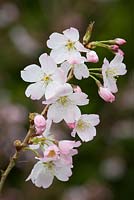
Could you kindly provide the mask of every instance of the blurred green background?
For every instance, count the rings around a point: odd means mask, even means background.
[[[59,0],[16,0],[12,1],[0,0],[0,90],[1,94],[0,103],[0,168],[4,169],[6,166],[10,157],[14,151],[13,142],[16,139],[24,139],[28,125],[27,120],[29,112],[39,112],[43,109],[41,102],[33,101],[25,97],[24,91],[27,85],[20,77],[20,71],[26,66],[33,63],[38,63],[38,56],[44,52],[49,52],[46,46],[46,42],[49,36],[53,32],[62,32],[63,30],[72,26],[80,30],[81,40],[89,21],[95,21],[95,28],[92,36],[92,40],[96,40],[113,39],[118,37],[126,39],[127,43],[123,48],[125,55],[125,61],[128,71],[127,75],[118,79],[118,85],[119,91],[113,104],[103,102],[98,96],[96,86],[92,80],[84,80],[79,83],[84,92],[88,93],[90,100],[90,104],[82,109],[82,113],[98,113],[101,119],[101,123],[97,128],[97,135],[94,140],[88,143],[84,143],[79,149],[79,155],[75,156],[74,163],[73,175],[67,183],[63,183],[55,180],[52,186],[47,190],[37,188],[30,182],[24,182],[33,165],[34,159],[32,153],[23,154],[10,174],[6,182],[3,195],[0,200],[26,200],[30,199],[35,200],[97,200],[128,200],[134,198],[134,117],[134,83],[133,58],[133,42],[132,35],[133,21],[132,17],[134,4],[132,0]],[[112,59],[113,55],[109,52],[103,49],[96,49],[101,61],[96,66],[100,66],[104,58]],[[57,127],[56,132],[60,135],[64,131],[68,132],[63,125],[60,129]]]

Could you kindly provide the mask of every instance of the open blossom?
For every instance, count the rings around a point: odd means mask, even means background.
[[[31,82],[33,84],[30,84],[27,88],[25,92],[26,96],[29,97],[34,100],[36,99],[40,99],[44,94],[47,100],[54,92],[55,88],[62,84],[66,82],[66,78],[64,75],[63,70],[62,72],[59,68],[58,69],[56,64],[51,57],[46,54],[42,54],[39,58],[39,59],[41,66],[40,68],[39,66],[34,64],[32,65],[27,66],[22,72],[21,70],[21,76],[23,80],[27,82]]]
[[[104,62],[102,68],[102,72],[104,84],[104,87],[109,89],[112,93],[116,93],[118,91],[116,83],[116,78],[117,76],[126,74],[127,70],[126,72],[126,66],[123,62],[122,64],[123,58],[123,56],[119,54],[116,54],[113,60],[109,63],[109,62],[105,57]]]
[[[58,88],[57,93],[56,95],[47,101],[42,102],[45,104],[53,104],[49,106],[49,107],[47,115],[48,119],[52,120],[53,122],[58,123],[63,120],[65,120],[66,123],[71,123],[78,119],[81,115],[80,109],[79,109],[77,105],[81,106],[84,105],[88,104],[89,100],[87,98],[88,96],[84,93],[83,92],[77,93],[73,93],[73,89],[70,84],[66,84]]]
[[[55,175],[56,177],[56,178],[62,181],[68,181],[70,176],[72,175],[72,171],[71,168],[73,167],[72,162],[72,156],[78,153],[76,149],[73,148],[78,147],[82,144],[78,141],[78,142],[66,140],[62,140],[64,141],[59,141],[58,146],[54,144],[51,145],[46,147],[44,150],[43,157],[37,158],[39,160],[34,166],[29,176],[26,180],[27,181],[31,179],[32,182],[38,187],[48,188],[52,183],[54,178]]]
[[[77,120],[75,124],[75,128],[73,130],[71,134],[74,138],[76,134],[77,133],[81,140],[87,142],[93,139],[94,136],[96,136],[96,128],[94,126],[98,125],[100,121],[99,118],[99,116],[95,114],[83,114],[85,115],[81,115],[81,117]]]
[[[85,52],[85,48],[84,47],[79,41],[79,33],[77,29],[71,27],[70,29],[65,29],[67,30],[63,31],[63,34],[57,33],[56,32],[51,34],[48,41],[47,42],[47,46],[52,49],[50,54],[56,62],[58,64],[59,64],[65,61],[69,61],[70,58],[78,57],[80,56],[80,52]]]
[[[83,78],[88,78],[89,76],[89,71],[87,67],[84,63],[84,59],[82,57],[76,60],[71,60],[71,63],[70,61],[68,62],[63,62],[65,63],[61,64],[61,68],[64,72],[66,75],[67,75],[70,69],[73,69],[73,73],[76,79],[81,80]]]
[[[114,100],[115,102],[115,96],[110,92],[108,88],[100,87],[98,92],[100,96],[103,100],[107,102],[111,102],[111,104]]]
[[[62,162],[62,165],[59,159],[59,161],[48,162],[44,162],[43,160],[39,160],[34,166],[30,174],[26,180],[27,181],[31,179],[32,182],[38,187],[48,188],[52,183],[54,178],[54,176],[61,181],[68,181],[70,176],[72,175],[71,166],[72,168],[72,166],[64,164],[64,166]]]

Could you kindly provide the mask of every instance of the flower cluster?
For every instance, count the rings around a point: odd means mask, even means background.
[[[64,120],[67,125],[71,130],[70,136],[75,137],[78,135],[82,142],[87,142],[93,139],[96,134],[96,130],[95,126],[99,124],[100,120],[98,114],[82,114],[79,106],[89,105],[89,100],[87,94],[84,93],[78,85],[73,85],[68,82],[74,77],[79,80],[90,77],[94,79],[98,87],[99,87],[98,92],[101,98],[107,102],[113,102],[115,99],[114,93],[118,92],[116,82],[118,76],[126,74],[126,67],[124,63],[122,63],[123,59],[123,55],[114,48],[125,43],[125,40],[118,38],[114,40],[88,43],[89,41],[83,45],[79,40],[79,33],[77,29],[73,28],[69,28],[61,33],[55,33],[51,34],[47,42],[47,46],[51,49],[50,55],[42,54],[39,58],[40,66],[33,64],[26,67],[21,72],[21,76],[24,81],[31,83],[27,88],[25,92],[26,96],[31,98],[33,100],[38,100],[42,98],[42,104],[46,104],[46,112],[41,115],[36,113],[33,120],[34,126],[34,131],[33,136],[28,140],[29,147],[36,155],[37,162],[34,166],[31,173],[27,179],[30,180],[38,187],[48,188],[52,183],[54,176],[61,181],[67,181],[72,174],[73,162],[72,157],[78,153],[76,148],[81,145],[81,141],[67,140],[63,140],[59,141],[55,139],[55,137],[51,132],[51,127],[52,123],[58,123]],[[104,43],[109,43],[110,50],[114,51],[115,56],[111,62],[110,62],[105,58],[101,68],[88,68],[88,63],[97,63],[99,59],[98,55],[93,49],[98,46],[104,46]],[[103,80],[103,85],[101,82],[97,77],[102,78]]]

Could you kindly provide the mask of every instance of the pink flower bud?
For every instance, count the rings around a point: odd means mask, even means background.
[[[95,51],[89,51],[89,53],[88,51],[86,55],[87,59],[88,62],[97,63],[99,60],[98,56]]]
[[[118,51],[119,47],[118,45],[111,45],[111,49],[114,51]]]
[[[74,129],[75,127],[75,122],[73,123],[67,123],[67,124],[70,129]]]
[[[112,103],[114,100],[115,102],[115,97],[110,91],[108,88],[100,87],[98,92],[100,96],[104,101]]]
[[[46,127],[39,127],[41,128],[35,127],[36,131],[37,132],[35,133],[40,135],[44,132],[45,128]]]
[[[124,52],[120,49],[118,49],[117,53],[123,56],[124,56]]]
[[[78,86],[77,86],[73,89],[75,93],[81,93],[82,91],[80,87]]]
[[[34,119],[34,121],[35,127],[42,128],[46,126],[46,122],[45,118],[41,115],[36,115]]]
[[[121,38],[116,38],[115,41],[116,44],[119,45],[124,45],[126,42],[127,41]]]

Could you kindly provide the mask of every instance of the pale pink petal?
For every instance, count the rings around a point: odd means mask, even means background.
[[[40,81],[43,77],[43,73],[42,69],[37,65],[34,64],[30,65],[24,68],[25,69],[21,71],[21,77],[24,81],[29,82],[35,82]]]
[[[52,79],[55,81],[60,82],[58,83],[62,84],[66,83],[67,79],[67,77],[65,73],[61,68],[57,68],[57,69],[53,75],[52,74]]]
[[[52,49],[57,49],[66,44],[67,40],[66,40],[65,36],[59,33],[55,33],[57,32],[53,33],[52,33],[49,38],[50,38],[47,42],[47,46]]]
[[[57,68],[57,66],[53,59],[45,53],[43,54],[39,57],[39,62],[40,60],[41,67],[45,74],[46,73],[48,75],[54,73]]]
[[[54,121],[52,122],[58,123],[63,120],[63,117],[64,113],[62,112],[64,112],[60,105],[58,103],[54,103],[56,104],[53,104],[49,107],[47,115],[48,119]]]
[[[49,172],[51,171],[43,169],[42,172],[41,171],[34,183],[37,187],[43,187],[44,189],[47,188],[52,184],[54,176],[53,177],[52,173]]]
[[[70,166],[63,166],[61,167],[55,167],[55,176],[56,176],[58,180],[64,181],[68,181],[70,176],[72,175],[72,172]]]
[[[108,88],[112,93],[116,93],[118,90],[116,83],[116,79],[113,77],[106,77],[108,78],[104,79],[104,87]]]
[[[71,65],[67,62],[63,62],[65,63],[62,63],[60,67],[64,72],[66,76],[67,76],[70,69],[71,69]]]
[[[85,62],[86,60],[87,59],[79,54],[75,54],[75,55],[72,56],[74,57],[69,57],[68,62],[73,65],[74,64],[81,64]]]
[[[67,30],[63,31],[63,34],[70,40],[74,42],[79,40],[79,33],[77,29],[71,27],[70,29],[65,29]]]
[[[41,82],[37,82],[29,85],[26,90],[25,92],[26,96],[32,98],[30,99],[36,100],[40,99],[45,93],[45,89],[46,87],[44,83],[45,82],[39,81]]]
[[[116,54],[114,58],[110,63],[110,66],[116,67],[114,66],[122,62],[124,57],[122,55],[118,54]]]
[[[56,91],[58,90],[61,85],[61,84],[55,81],[53,81],[49,83],[46,87],[45,96],[46,100],[50,99],[54,97],[56,96],[54,95],[57,95]]]
[[[82,119],[89,122],[92,126],[94,126],[98,125],[100,121],[99,116],[100,115],[92,114],[87,115],[89,114],[84,114],[83,116],[82,114]]]
[[[62,48],[51,50],[50,56],[52,57],[57,64],[59,64],[65,61],[66,59],[67,61],[68,54],[68,50],[64,47]]]
[[[127,73],[126,66],[124,63],[119,63],[118,65],[114,66],[114,69],[116,69],[116,76],[121,75],[125,75]]]
[[[96,134],[96,130],[95,127],[91,126],[91,127],[87,129],[84,131],[77,130],[77,133],[80,138],[83,142],[85,141],[86,142],[91,141]]]
[[[75,47],[78,51],[83,52],[88,52],[90,50],[86,48],[78,41],[75,43]]]
[[[81,112],[79,108],[77,107],[79,106],[74,105],[70,105],[67,107],[65,107],[63,113],[64,111],[64,113],[63,117],[66,123],[72,123],[79,119],[81,115]]]
[[[89,99],[87,99],[88,95],[82,92],[80,93],[74,93],[69,96],[69,97],[72,101],[73,103],[80,106],[85,105],[87,105],[89,103]]]
[[[65,140],[61,140],[63,141],[59,141],[59,147],[62,154],[68,154],[69,153],[71,149],[73,149],[75,145],[75,141]]]
[[[80,80],[83,78],[88,78],[89,76],[89,71],[86,65],[84,64],[77,64],[79,65],[75,65],[74,70],[74,74],[77,79]]]

